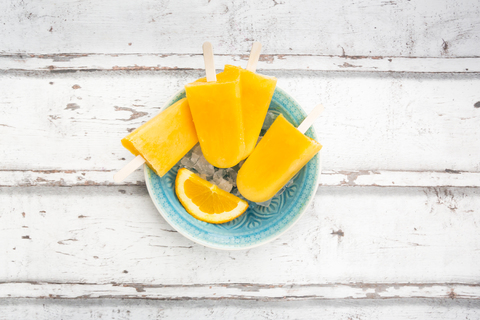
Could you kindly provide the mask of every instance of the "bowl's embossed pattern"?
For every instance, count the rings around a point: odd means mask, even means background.
[[[295,223],[306,209],[313,198],[317,188],[320,171],[320,157],[318,153],[296,176],[293,183],[281,194],[273,198],[269,207],[263,207],[252,203],[245,213],[236,219],[226,223],[217,225],[199,221],[186,212],[176,197],[174,187],[176,175],[180,166],[176,165],[162,179],[145,165],[145,173],[146,183],[151,197],[158,210],[169,224],[179,232],[188,238],[205,246],[226,250],[251,248],[265,243],[274,239],[284,232]],[[299,125],[306,115],[297,102],[282,90],[277,87],[269,108],[280,112],[295,126]],[[181,90],[163,107],[167,107],[185,96],[185,91]],[[310,137],[316,139],[315,131],[311,127],[306,134]]]

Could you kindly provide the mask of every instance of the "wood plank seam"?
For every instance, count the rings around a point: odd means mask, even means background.
[[[446,169],[443,171],[409,171],[375,170],[329,170],[323,171],[320,180],[320,186],[361,187],[453,187],[476,188],[480,187],[480,172],[471,172]],[[138,170],[123,182],[118,184],[113,181],[113,175],[117,169],[107,170],[16,170],[1,169],[0,174],[0,187],[25,187],[50,186],[144,186],[143,170]]]
[[[454,73],[480,73],[480,56],[438,57],[369,56],[327,55],[297,54],[265,54],[260,56],[258,70],[295,70],[364,72],[369,71],[382,72],[437,73],[445,72]],[[26,53],[16,54],[0,54],[0,70],[17,72],[34,71],[66,72],[83,71],[120,71],[127,70],[131,71],[188,70],[203,70],[202,54],[69,54],[42,54]],[[218,67],[227,64],[238,64],[245,66],[249,56],[245,54],[232,55],[228,54],[220,54],[216,56]]]
[[[480,299],[480,284],[456,283],[343,283],[321,284],[254,284],[239,283],[223,284],[205,284],[171,285],[132,283],[114,283],[106,284],[49,282],[34,281],[30,282],[0,282],[0,298],[77,299],[108,298],[137,299],[166,300],[218,300],[222,299],[243,300],[296,300],[377,299],[404,299],[419,298],[442,299]]]

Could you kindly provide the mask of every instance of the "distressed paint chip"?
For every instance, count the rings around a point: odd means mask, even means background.
[[[363,67],[361,66],[353,65],[349,63],[345,62],[344,63],[343,65],[338,65],[338,67],[343,68],[354,68]]]
[[[331,233],[332,235],[336,235],[340,237],[343,237],[344,236],[344,232],[340,229],[336,231],[332,231]]]
[[[131,108],[114,106],[116,112],[117,111],[128,111],[132,113],[129,119],[118,119],[120,120],[125,121],[129,121],[148,115],[148,113],[146,112],[136,111],[136,110]]]
[[[461,174],[461,172],[457,170],[447,169],[445,169],[445,172],[452,174]]]
[[[80,106],[78,104],[74,103],[69,103],[68,105],[67,103],[67,107],[63,110],[75,110],[80,108]]]

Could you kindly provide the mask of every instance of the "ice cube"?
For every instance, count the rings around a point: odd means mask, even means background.
[[[237,171],[231,168],[227,168],[229,169],[226,169],[226,177],[230,177],[235,181],[236,181],[237,173]]]
[[[183,166],[188,169],[192,168],[193,166],[193,164],[191,160],[186,156],[182,158],[180,162],[182,166]]]
[[[220,175],[217,175],[216,172],[213,176],[212,181],[213,179],[214,184],[216,184],[217,186],[221,183],[220,182],[224,180]]]
[[[231,168],[227,168],[225,172],[224,179],[225,179],[231,183],[234,187],[236,187],[236,183],[237,171]]]
[[[217,168],[210,164],[204,157],[199,144],[197,144],[181,159],[180,164],[198,174],[201,178],[210,182],[216,185],[223,190],[229,192],[234,191],[235,195],[245,200],[245,198],[240,194],[236,188],[236,179],[238,170],[244,162],[244,160],[239,163],[238,165],[233,168],[224,169],[222,168]]]
[[[202,155],[195,164],[194,167],[199,173],[204,173],[208,176],[213,176],[214,172],[215,171],[213,166],[209,163],[208,162]]]
[[[271,204],[272,198],[264,202],[257,202],[256,204],[259,206],[267,207]]]
[[[216,170],[214,174],[214,177],[223,178],[225,174],[226,169],[225,171],[225,169],[217,168],[216,169]]]
[[[184,158],[186,158],[190,159],[191,157],[191,150],[185,154],[182,158],[183,159]]]
[[[207,175],[212,177],[212,179],[215,172],[214,166],[208,163],[209,164],[205,165],[205,170]]]
[[[282,187],[275,195],[276,196],[278,196],[282,194],[286,189],[286,185]]]
[[[221,179],[219,183],[217,184],[216,185],[223,190],[227,192],[230,192],[232,190],[233,186],[231,183],[226,180],[222,179]]]
[[[249,201],[243,197],[236,187],[234,187],[231,191],[232,194],[246,201]]]
[[[200,155],[199,155],[196,153],[192,153],[190,157],[191,161],[194,164],[192,165],[196,164],[196,162],[200,159]]]
[[[203,155],[200,144],[196,144],[192,149],[192,153],[197,155],[199,156],[203,156]]]

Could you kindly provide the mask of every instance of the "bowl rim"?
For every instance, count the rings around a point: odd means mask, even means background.
[[[233,251],[246,250],[261,246],[274,240],[283,235],[293,227],[310,207],[315,198],[319,186],[319,182],[322,171],[322,150],[318,151],[319,159],[318,170],[315,183],[313,190],[312,195],[302,210],[297,216],[295,220],[286,228],[279,233],[264,239],[258,242],[248,246],[236,247],[215,246],[210,243],[195,238],[186,233],[180,228],[178,228],[171,223],[161,207],[158,206],[152,195],[153,191],[148,174],[149,170],[148,166],[145,163],[143,166],[145,182],[150,197],[157,210],[166,222],[181,235],[194,242],[209,248],[226,251]],[[160,112],[164,110],[172,104],[172,102],[176,97],[184,92],[184,87],[167,99],[160,109]],[[286,95],[297,105],[303,110],[299,103],[290,95],[284,90],[277,86],[274,90],[279,90],[282,94]],[[316,133],[314,126],[311,126],[312,130]]]

